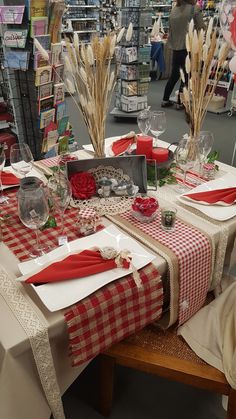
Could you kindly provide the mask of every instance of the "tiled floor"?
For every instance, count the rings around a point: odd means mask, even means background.
[[[117,367],[115,391],[113,407],[110,419],[225,419],[226,414],[222,407],[221,400],[221,396],[185,385],[173,382],[157,377],[122,367]],[[66,415],[66,419],[101,419],[104,417],[97,410],[98,395],[99,391],[98,378],[98,363],[93,361],[66,393],[63,398]]]

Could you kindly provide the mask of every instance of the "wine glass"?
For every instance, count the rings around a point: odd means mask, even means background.
[[[18,195],[18,214],[21,221],[25,226],[31,229],[35,230],[36,236],[36,243],[34,247],[29,252],[31,257],[37,257],[42,256],[45,252],[45,247],[41,245],[39,238],[39,230],[46,222],[49,216],[49,211],[47,195],[43,187],[32,183],[28,187],[20,189]]]
[[[32,168],[34,159],[28,144],[22,143],[17,143],[19,144],[14,144],[11,146],[10,153],[10,160],[11,166],[16,173],[24,177],[26,176],[26,174],[30,172]]]
[[[150,122],[150,130],[152,134],[153,134],[155,138],[154,141],[153,146],[156,147],[158,146],[159,135],[160,135],[165,132],[166,128],[166,116],[164,111],[153,111],[152,113],[151,111]]]
[[[137,123],[140,130],[142,134],[143,135],[147,135],[148,132],[150,128],[150,120],[151,112],[147,109],[146,109],[139,112],[137,118]]]
[[[206,162],[208,154],[210,153],[214,142],[214,138],[213,133],[212,133],[209,131],[201,131],[199,137],[199,143],[198,141],[199,151],[200,169],[199,171],[201,176],[202,172],[202,166],[204,162]]]
[[[61,174],[60,172],[58,176],[53,176],[49,179],[48,186],[49,190],[49,194],[52,199],[54,205],[56,209],[60,212],[61,220],[61,228],[60,235],[58,241],[59,241],[59,245],[67,242],[67,237],[63,235],[64,233],[64,218],[65,211],[69,204],[72,194],[71,184],[66,177]]]
[[[0,149],[0,204],[3,204],[8,201],[7,197],[5,197],[3,193],[2,176],[2,172],[5,164],[6,158],[5,154],[4,149],[2,146]]]
[[[183,184],[182,186],[178,186],[178,191],[181,193],[185,193],[189,188],[186,184],[186,175],[188,170],[192,169],[195,165],[199,163],[199,152],[198,143],[197,141],[190,138],[184,139],[186,138],[182,138],[179,142],[176,149],[175,154],[176,165],[182,170],[184,175],[183,180]]]

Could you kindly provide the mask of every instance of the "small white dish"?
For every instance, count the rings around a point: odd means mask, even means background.
[[[45,263],[52,262],[56,258],[66,256],[76,251],[88,249],[94,247],[99,243],[100,247],[110,246],[118,250],[127,249],[131,252],[133,264],[138,270],[154,260],[155,256],[148,251],[134,239],[123,233],[116,227],[112,225],[95,234],[75,240],[55,249],[47,254],[39,258],[20,263],[19,268],[23,275],[33,272]],[[132,272],[132,269],[125,269],[117,268],[108,271],[78,279],[64,281],[36,286],[32,285],[35,291],[46,307],[52,312],[69,306],[79,301],[105,285]]]
[[[193,202],[189,200],[184,197],[184,193],[177,198],[180,202],[186,205],[197,209],[209,217],[216,220],[221,221],[225,221],[232,218],[236,215],[236,204],[229,206],[211,205],[207,205]],[[211,181],[205,183],[198,186],[187,193],[190,196],[192,191],[192,193],[210,191],[232,187],[236,187],[236,176],[230,174],[226,174],[226,175]]]

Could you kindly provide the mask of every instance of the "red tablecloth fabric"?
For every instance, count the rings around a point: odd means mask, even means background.
[[[106,349],[110,346],[155,320],[160,318],[162,313],[163,293],[162,283],[157,270],[152,263],[140,270],[139,272],[143,285],[141,288],[137,287],[131,275],[122,278],[111,283],[100,289],[93,294],[74,305],[65,311],[65,318],[68,326],[70,355],[73,366],[79,365],[91,359]]]
[[[130,211],[120,214],[121,218],[127,221],[132,225],[136,227],[140,230],[140,234],[145,233],[165,246],[175,253],[178,260],[179,270],[179,278],[177,279],[179,283],[179,315],[178,320],[180,325],[186,321],[201,308],[205,301],[208,289],[212,266],[212,257],[211,244],[207,236],[195,228],[183,222],[177,218],[175,230],[171,232],[162,231],[159,213],[155,220],[150,223],[142,223],[134,219]]]

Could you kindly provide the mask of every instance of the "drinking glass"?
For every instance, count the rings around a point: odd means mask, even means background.
[[[25,177],[27,173],[31,171],[33,164],[34,159],[28,144],[22,143],[17,143],[19,144],[14,144],[11,146],[10,153],[10,162],[13,169],[16,173],[20,175]]]
[[[206,162],[208,154],[210,153],[214,142],[214,138],[213,133],[212,133],[209,131],[201,131],[200,133],[198,147],[199,145],[199,150],[200,170],[200,175],[202,172],[202,164]]]
[[[35,246],[31,249],[29,253],[31,257],[37,257],[42,256],[45,252],[45,247],[40,243],[39,236],[39,230],[46,222],[49,216],[49,211],[47,195],[44,188],[36,184],[31,183],[24,188],[20,189],[18,195],[18,214],[21,221],[25,226],[31,229],[35,230],[36,236],[36,241]]]
[[[187,192],[185,191],[190,189],[189,188],[186,184],[186,177],[187,171],[195,167],[195,165],[199,163],[199,154],[198,141],[191,139],[187,138],[189,139],[181,139],[178,144],[175,153],[175,158],[177,167],[178,167],[182,170],[184,175],[183,180],[183,185],[179,186],[178,186],[177,190],[181,193]]]
[[[137,119],[137,123],[140,130],[142,134],[143,135],[147,135],[148,132],[150,128],[150,120],[151,112],[147,109],[144,110],[138,113]]]
[[[159,136],[166,131],[166,116],[164,111],[153,111],[152,113],[151,111],[150,122],[150,130],[152,134],[153,134],[155,138],[153,144],[154,147],[157,147],[158,145]]]
[[[1,147],[0,152],[0,204],[3,204],[9,200],[4,196],[3,192],[2,181],[2,173],[5,163],[6,159],[4,149],[5,148]]]
[[[48,185],[49,191],[49,195],[52,199],[54,205],[56,209],[60,212],[61,220],[61,229],[59,239],[59,244],[64,244],[67,240],[66,236],[64,236],[64,218],[65,211],[69,204],[72,194],[71,185],[67,178],[60,173],[58,176],[52,176],[49,180]]]

